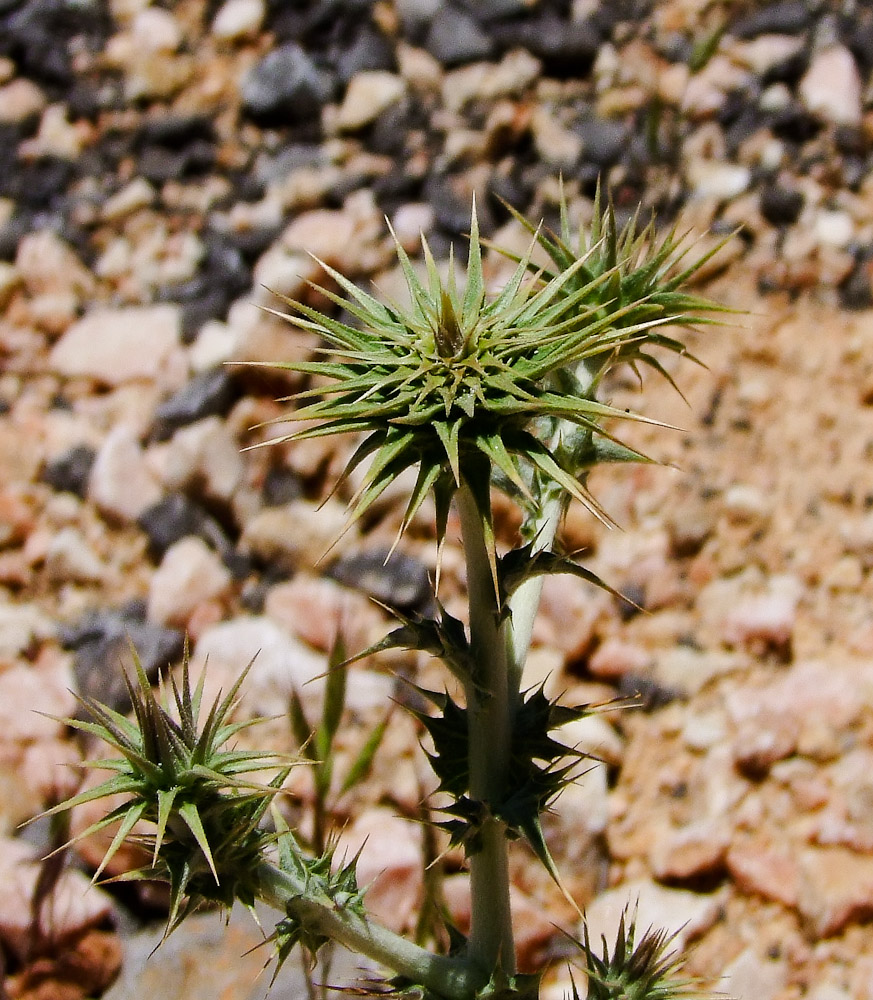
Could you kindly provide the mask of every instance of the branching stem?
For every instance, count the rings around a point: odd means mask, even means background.
[[[259,866],[258,875],[261,898],[271,906],[300,920],[307,928],[371,959],[418,984],[424,985],[435,994],[447,1000],[468,1000],[475,992],[476,970],[464,959],[436,955],[378,924],[326,897],[313,896],[304,880],[265,861]]]

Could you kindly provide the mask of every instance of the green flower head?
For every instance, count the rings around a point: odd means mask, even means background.
[[[646,363],[667,374],[645,348],[652,345],[684,353],[684,345],[662,334],[664,324],[697,322],[718,308],[705,300],[677,292],[677,286],[704,262],[700,261],[677,277],[667,278],[683,253],[672,235],[658,244],[650,227],[637,236],[633,223],[618,235],[611,209],[595,221],[596,238],[572,250],[564,204],[561,237],[545,234],[518,215],[532,233],[532,244],[503,288],[490,295],[483,278],[482,247],[474,202],[472,214],[465,288],[457,288],[453,266],[443,280],[426,241],[422,239],[426,276],[421,278],[399,242],[395,250],[409,291],[409,306],[382,302],[322,263],[339,290],[314,286],[348,316],[348,321],[290,299],[291,314],[276,313],[323,338],[325,358],[276,366],[329,379],[330,384],[304,390],[294,397],[296,408],[280,419],[307,422],[307,428],[288,434],[282,441],[343,433],[361,433],[365,437],[347,464],[346,475],[367,459],[371,462],[351,503],[352,519],[362,516],[397,477],[411,466],[419,470],[400,529],[405,529],[430,491],[435,490],[441,535],[451,495],[463,482],[471,488],[483,513],[492,475],[522,502],[535,508],[533,478],[561,489],[601,516],[600,509],[578,477],[597,460],[643,460],[641,455],[618,444],[603,422],[611,418],[644,419],[595,399],[603,374],[616,362]],[[554,261],[553,270],[537,268],[530,259],[538,243]],[[558,448],[557,427],[576,433],[573,448]]]

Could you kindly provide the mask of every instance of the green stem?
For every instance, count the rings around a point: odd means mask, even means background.
[[[510,687],[505,633],[500,625],[500,611],[483,528],[482,515],[469,488],[463,484],[457,495],[467,571],[471,650],[476,672],[467,690],[470,795],[474,801],[483,803],[486,814],[477,838],[476,849],[470,853],[471,897],[471,924],[468,949],[469,960],[479,968],[486,981],[497,968],[509,976],[515,972],[515,954],[510,905],[506,825],[490,813],[489,804],[500,802],[505,797],[513,720],[518,690]]]
[[[509,599],[508,638],[510,684],[517,690],[521,689],[523,672],[531,641],[534,626],[540,603],[544,581],[543,575],[530,578],[519,586]],[[529,524],[529,534],[533,536],[533,553],[550,549],[554,541],[563,515],[564,505],[562,497],[558,495],[544,503],[539,513]]]
[[[436,955],[326,897],[313,897],[305,880],[266,861],[261,863],[258,872],[261,898],[269,905],[300,920],[307,928],[375,961],[446,1000],[473,1000],[479,977],[467,960]]]

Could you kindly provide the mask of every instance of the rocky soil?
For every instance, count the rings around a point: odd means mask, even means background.
[[[642,709],[585,720],[571,738],[602,758],[549,818],[548,840],[596,932],[611,932],[625,903],[639,900],[640,920],[676,930],[692,971],[739,1000],[868,1000],[873,987],[873,443],[873,11],[862,2],[710,0],[456,0],[178,0],[0,0],[0,941],[7,996],[75,999],[104,993],[116,975],[134,919],[161,914],[161,895],[83,892],[101,845],[81,841],[64,872],[36,860],[62,835],[43,820],[21,832],[18,825],[77,788],[83,748],[57,719],[77,711],[71,690],[123,704],[119,670],[133,641],[150,676],[180,659],[185,632],[217,688],[258,652],[242,710],[281,716],[294,686],[314,715],[329,647],[340,628],[351,650],[366,648],[390,627],[377,600],[411,612],[428,606],[435,548],[425,513],[386,565],[407,483],[325,557],[343,522],[346,491],[325,500],[351,443],[324,441],[242,450],[279,436],[277,398],[303,387],[297,376],[225,364],[308,357],[313,338],[258,309],[325,277],[309,253],[390,295],[399,290],[385,215],[412,254],[423,230],[440,260],[462,244],[474,192],[486,235],[508,248],[525,245],[501,200],[554,223],[561,173],[576,224],[588,221],[599,176],[625,219],[638,203],[708,244],[737,230],[705,274],[706,293],[739,311],[726,326],[691,335],[690,348],[706,365],[669,364],[685,395],[621,372],[608,385],[610,398],[682,429],[627,427],[626,436],[666,465],[595,473],[594,492],[622,527],[609,532],[573,507],[562,542],[643,610],[568,579],[547,586],[527,679],[578,703],[640,692]],[[414,721],[397,710],[370,778],[335,804],[349,849],[364,844],[360,873],[375,911],[400,930],[413,924],[422,889],[421,799],[431,782]],[[513,858],[521,960],[528,969],[551,963],[549,997],[567,986],[559,926],[574,927],[565,903],[520,847]],[[355,665],[337,767],[349,761],[399,694],[397,671],[440,685],[438,665],[398,655]],[[460,611],[464,569],[454,540],[445,554],[443,585],[449,610]],[[447,856],[446,899],[461,924],[467,902],[460,857]],[[288,810],[306,827],[313,787],[300,769],[290,778]],[[264,727],[262,741],[292,750],[289,726],[281,719]],[[513,544],[516,516],[501,505],[501,543]],[[241,973],[216,964],[213,994]],[[195,969],[209,942],[191,939]],[[490,280],[500,281],[502,261],[488,258]]]

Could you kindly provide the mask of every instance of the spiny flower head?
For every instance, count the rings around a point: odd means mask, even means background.
[[[114,772],[112,777],[51,809],[50,814],[121,793],[127,799],[76,837],[77,841],[116,823],[119,827],[94,877],[98,877],[139,821],[155,825],[155,834],[138,839],[152,850],[152,865],[121,877],[125,879],[166,879],[171,884],[171,911],[167,929],[171,930],[200,899],[208,898],[229,906],[237,898],[251,904],[258,887],[251,881],[270,835],[259,826],[265,810],[290,770],[277,753],[227,748],[228,741],[260,720],[228,721],[237,704],[238,690],[249,668],[244,671],[224,698],[219,695],[199,724],[205,673],[192,691],[186,650],[181,687],[171,676],[172,705],[159,702],[134,651],[136,682],[125,676],[134,714],[133,720],[90,698],[80,699],[93,721],[67,720],[68,724],[109,744],[121,756],[85,762],[89,766]],[[279,768],[274,780],[265,786],[246,779],[244,775],[267,767]]]
[[[597,222],[598,238],[575,253],[564,238],[546,236],[523,219],[534,235],[531,246],[504,287],[492,296],[486,291],[477,218],[474,203],[464,293],[456,285],[453,266],[443,281],[426,241],[422,241],[427,278],[421,280],[403,248],[397,244],[397,256],[408,287],[410,306],[383,303],[322,263],[340,291],[314,286],[351,318],[347,322],[298,301],[286,300],[292,312],[282,316],[326,340],[322,359],[276,365],[330,380],[329,385],[305,390],[294,396],[295,408],[280,420],[306,421],[308,426],[279,440],[293,440],[351,432],[365,435],[346,467],[346,475],[368,458],[371,462],[351,503],[352,519],[360,517],[406,468],[419,468],[401,527],[403,532],[431,489],[436,495],[440,536],[453,491],[463,483],[470,487],[485,520],[491,474],[497,473],[510,491],[534,509],[533,476],[552,483],[600,515],[600,509],[577,477],[593,460],[641,460],[643,456],[618,444],[602,423],[610,417],[644,419],[596,400],[599,379],[612,362],[641,360],[662,370],[643,348],[649,344],[683,351],[682,345],[659,332],[665,323],[690,323],[717,309],[705,300],[677,293],[675,289],[702,261],[675,280],[664,276],[675,263],[675,239],[656,244],[651,230],[617,236],[610,212],[605,223]],[[583,460],[557,449],[541,430],[544,423],[580,429],[590,441],[606,442],[600,450],[588,448]],[[533,268],[530,256],[539,241],[557,265],[552,271]],[[588,362],[597,374],[584,385],[574,372]],[[657,292],[665,282],[673,290]]]
[[[583,940],[575,942],[583,953],[588,981],[587,1000],[697,1000],[704,995],[698,991],[696,982],[681,975],[682,957],[671,949],[677,935],[651,927],[638,938],[636,911],[629,914],[626,910],[621,917],[612,949],[602,937],[602,949],[599,954],[590,940],[587,924],[583,925]],[[580,1000],[574,984],[571,1000]]]

